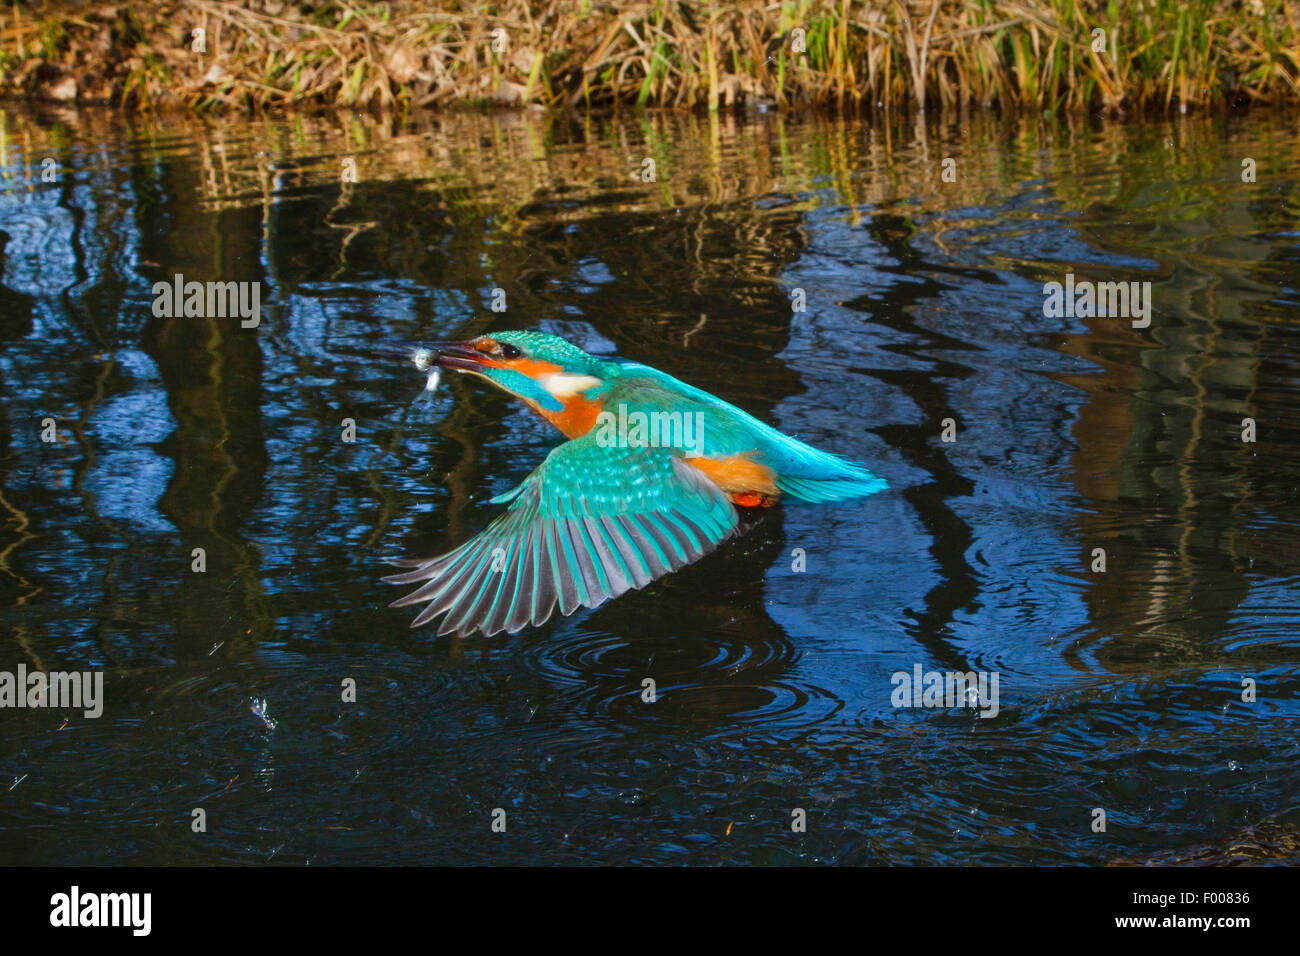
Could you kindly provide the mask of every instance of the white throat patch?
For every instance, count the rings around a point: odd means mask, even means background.
[[[557,399],[564,399],[599,386],[603,384],[603,380],[592,376],[562,372],[540,376],[536,381],[539,385]]]

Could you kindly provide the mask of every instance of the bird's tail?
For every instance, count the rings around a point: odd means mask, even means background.
[[[860,464],[820,450],[782,434],[786,458],[777,469],[777,485],[783,494],[798,500],[816,503],[840,501],[868,496],[889,488],[887,481]]]
[[[788,476],[779,477],[777,481],[778,488],[787,496],[801,501],[818,503],[839,501],[869,496],[888,488],[888,482],[864,468],[854,468],[857,474],[822,477]]]

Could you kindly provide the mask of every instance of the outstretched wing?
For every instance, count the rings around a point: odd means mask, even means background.
[[[401,584],[425,582],[421,587],[393,603],[393,607],[426,603],[411,625],[419,626],[446,612],[438,633],[511,632],[547,621],[558,603],[562,615],[571,614],[578,606],[593,607],[701,558],[734,532],[738,520],[735,509],[717,485],[669,449],[649,447],[600,447],[589,433],[555,448],[526,481],[503,499],[514,498],[509,510],[460,547],[383,580]]]

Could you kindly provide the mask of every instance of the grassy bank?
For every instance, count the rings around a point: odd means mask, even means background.
[[[1246,102],[1300,103],[1300,0],[797,0],[719,4],[677,2],[603,3],[586,0],[416,3],[409,0],[295,3],[272,0],[165,0],[155,3],[18,3],[0,7],[0,94],[61,101],[100,101],[140,110],[175,104],[195,109],[260,109],[293,106],[405,108],[460,104],[558,107],[618,104],[713,109],[752,103],[846,108],[981,105],[1041,109],[1199,109]]]

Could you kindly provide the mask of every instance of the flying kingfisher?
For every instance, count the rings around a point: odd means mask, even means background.
[[[546,622],[558,605],[563,616],[637,589],[708,554],[737,530],[740,508],[768,507],[784,496],[807,502],[831,502],[867,496],[887,488],[887,483],[864,467],[816,449],[779,432],[732,405],[648,365],[593,356],[557,336],[534,331],[504,331],[459,342],[435,343],[427,353],[434,367],[477,375],[522,401],[567,437],[519,486],[491,500],[511,506],[475,537],[440,557],[395,562],[412,570],[383,579],[397,584],[424,583],[391,606],[426,604],[411,624],[416,628],[445,613],[438,634],[511,633]]]

